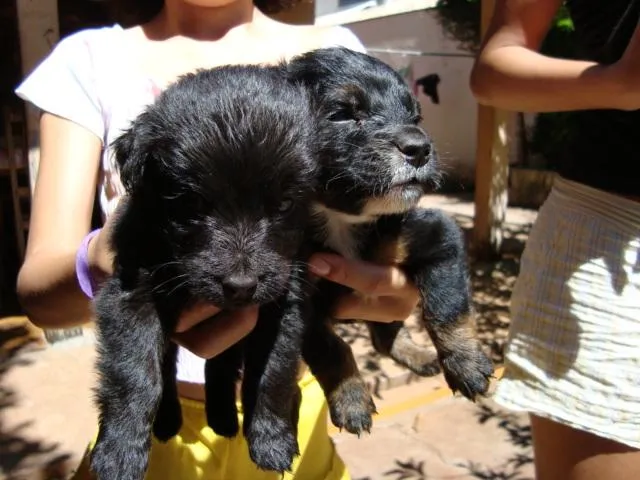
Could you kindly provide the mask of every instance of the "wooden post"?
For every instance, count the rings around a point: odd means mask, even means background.
[[[20,47],[22,72],[23,76],[28,75],[40,61],[48,55],[59,39],[59,24],[57,0],[16,0],[16,6]],[[31,189],[33,191],[39,163],[39,111],[30,104],[26,103],[25,107],[29,149],[29,173]],[[82,327],[64,329],[45,329],[44,334],[46,339],[50,344],[66,338],[82,336]]]
[[[473,238],[473,251],[477,259],[489,259],[498,255],[502,244],[502,226],[506,213],[508,197],[508,138],[507,129],[508,113],[491,107],[478,105],[476,161],[475,172],[475,212]],[[481,0],[481,33],[485,35],[495,4],[495,0]]]

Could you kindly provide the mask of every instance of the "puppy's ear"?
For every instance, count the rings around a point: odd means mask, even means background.
[[[303,84],[305,87],[310,88],[316,85],[322,77],[324,70],[321,60],[321,58],[327,49],[318,49],[303,53],[293,57],[285,66],[287,75],[289,80]]]
[[[128,193],[131,193],[142,180],[147,159],[147,152],[142,149],[138,141],[135,128],[129,128],[112,143],[116,161],[119,168],[120,176],[121,181]]]
[[[286,73],[287,78],[291,81],[300,83],[309,89],[319,77],[319,74],[316,63],[311,55],[302,55],[295,58],[282,68]]]
[[[316,49],[303,53],[292,58],[288,63],[288,74],[290,79],[303,83],[306,87],[319,87],[327,77],[333,77],[340,76],[343,70],[343,66],[358,60],[359,53],[342,46],[335,46]]]

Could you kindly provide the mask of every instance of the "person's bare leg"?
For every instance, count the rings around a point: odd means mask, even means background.
[[[623,480],[640,479],[640,451],[629,446],[560,424],[531,414],[531,423],[535,456],[536,480]]]

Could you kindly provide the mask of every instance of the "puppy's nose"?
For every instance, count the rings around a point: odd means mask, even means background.
[[[405,161],[416,168],[419,168],[428,163],[431,151],[431,143],[429,139],[421,130],[405,133],[398,138],[396,142],[397,148],[405,155]]]
[[[251,299],[256,291],[258,281],[256,276],[242,274],[233,274],[221,280],[225,297],[231,300],[238,301],[246,301]]]

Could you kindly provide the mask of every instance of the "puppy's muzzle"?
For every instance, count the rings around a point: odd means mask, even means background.
[[[258,283],[258,278],[253,275],[235,273],[222,279],[223,292],[226,299],[233,303],[242,303],[249,302],[253,297],[256,291]]]
[[[403,155],[405,161],[410,165],[417,169],[425,165],[429,162],[431,156],[432,144],[429,138],[423,130],[418,127],[413,126],[404,128],[396,134],[393,142],[398,149]]]

